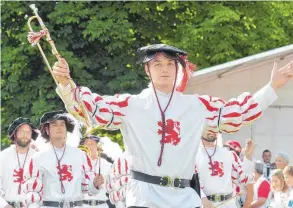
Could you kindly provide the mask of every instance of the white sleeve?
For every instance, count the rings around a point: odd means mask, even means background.
[[[2,182],[3,179],[2,174],[2,170],[0,165],[0,207],[4,207],[8,205],[7,201],[4,199],[5,193],[4,189],[3,191]]]
[[[254,166],[254,162],[252,160],[248,160],[245,156],[242,164],[243,168],[243,170],[246,174],[250,174],[253,172]]]

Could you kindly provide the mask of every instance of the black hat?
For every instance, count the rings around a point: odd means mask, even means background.
[[[73,132],[75,124],[74,125],[74,120],[73,120],[63,111],[55,111],[51,112],[44,113],[40,120],[41,130],[41,134],[45,139],[49,139],[49,135],[47,133],[45,129],[46,124],[48,124],[53,121],[58,120],[64,120],[66,125],[66,128],[68,132]]]
[[[186,56],[187,54],[188,53],[184,51],[172,46],[170,46],[166,44],[152,44],[154,45],[145,46],[138,49],[137,52],[139,58],[138,63],[146,63],[150,61],[155,58],[158,52],[163,52],[166,57],[171,59],[178,60],[184,68],[185,66],[185,64],[181,56]]]
[[[86,139],[91,139],[97,142],[97,144],[100,140],[100,137],[95,135],[88,135],[86,136],[85,136],[81,139],[80,144],[81,145],[83,145]]]
[[[9,126],[8,130],[8,134],[11,140],[14,141],[14,134],[15,130],[17,130],[20,126],[24,124],[28,124],[32,129],[32,139],[35,140],[38,136],[37,128],[31,123],[30,119],[26,118],[18,117],[20,118],[15,119]]]

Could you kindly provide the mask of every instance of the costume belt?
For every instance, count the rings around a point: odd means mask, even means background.
[[[233,194],[231,193],[226,195],[216,194],[207,196],[208,199],[213,202],[220,202],[225,201],[231,198]]]
[[[83,200],[83,204],[86,204],[91,206],[95,206],[100,205],[106,203],[106,201],[96,200]]]
[[[24,207],[24,204],[22,202],[18,201],[14,201],[12,202],[8,202],[8,204],[15,208],[19,208]]]
[[[60,207],[65,208],[74,207],[81,206],[83,205],[83,201],[64,201],[60,202],[54,201],[43,201],[43,206],[56,207]]]
[[[169,176],[164,176],[162,177],[158,176],[154,176],[143,173],[137,171],[131,170],[131,177],[136,180],[141,181],[148,183],[154,184],[166,187],[183,188],[190,187],[190,184],[191,180],[187,179],[181,179],[177,177],[174,177],[173,179]]]

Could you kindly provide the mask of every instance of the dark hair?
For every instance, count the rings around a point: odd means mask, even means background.
[[[271,153],[271,151],[267,149],[263,151],[263,154],[267,152]]]

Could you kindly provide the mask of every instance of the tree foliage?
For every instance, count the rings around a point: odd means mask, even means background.
[[[162,1],[158,2],[136,1],[72,2],[49,2],[34,2],[44,22],[48,28],[60,54],[65,57],[70,66],[73,79],[79,85],[85,85],[94,91],[104,95],[127,92],[132,93],[137,93],[146,86],[148,81],[141,66],[137,65],[135,54],[137,48],[148,44],[159,43],[167,43],[181,48],[189,52],[189,60],[203,68],[293,43],[293,3],[289,2],[212,2]],[[2,11],[1,16],[2,22],[1,85],[2,89],[1,98],[1,120],[2,144],[8,144],[6,135],[8,125],[17,117],[22,116],[30,117],[37,124],[40,116],[45,112],[65,108],[55,92],[55,83],[51,78],[38,50],[30,46],[26,37],[28,32],[27,17],[33,16],[29,6],[30,2],[20,1],[12,2],[2,2]],[[52,56],[50,46],[44,41],[40,41],[51,64],[55,62],[56,58]],[[121,135],[111,134],[115,140],[121,142]],[[41,29],[37,23],[32,26],[36,31]]]

